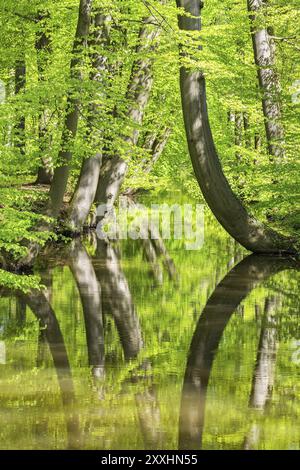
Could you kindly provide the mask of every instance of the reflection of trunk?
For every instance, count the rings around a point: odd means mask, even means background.
[[[275,68],[275,45],[267,29],[262,27],[257,30],[255,23],[261,14],[263,14],[268,2],[267,0],[248,0],[248,9],[250,13],[252,37],[255,61],[258,71],[259,84],[261,89],[263,110],[265,121],[266,132],[269,151],[271,157],[276,160],[280,160],[286,155],[283,147],[284,141],[284,131],[280,122],[281,112],[279,98],[280,86],[277,74]]]
[[[216,288],[207,303],[201,315],[193,337],[188,358],[182,394],[179,430],[179,449],[196,449],[201,448],[204,425],[205,408],[207,389],[215,355],[218,349],[223,333],[232,314],[251,291],[257,285],[264,280],[280,271],[289,267],[293,267],[293,263],[288,260],[266,258],[253,255],[244,260],[229,272]]]
[[[278,307],[278,297],[271,297],[266,299],[265,306],[265,311],[262,326],[258,350],[256,365],[253,380],[249,406],[259,411],[263,412],[272,395],[275,373],[275,365],[278,346],[277,337],[277,326],[275,314]],[[256,448],[258,444],[260,435],[260,426],[254,422],[245,440],[244,448],[248,450]]]
[[[72,154],[72,145],[76,136],[79,117],[79,108],[80,102],[78,96],[79,90],[76,90],[74,95],[74,90],[70,90],[67,97],[66,113],[63,130],[61,144],[61,149],[58,156],[58,162],[59,166],[55,169],[50,191],[50,215],[54,217],[58,216],[62,205],[67,185]],[[78,19],[77,27],[73,46],[72,57],[70,68],[71,79],[79,81],[81,80],[80,66],[82,62],[83,53],[82,48],[84,47],[89,31],[92,0],[80,0]]]
[[[150,58],[137,59],[133,64],[126,97],[129,103],[126,117],[135,128],[130,129],[129,134],[123,137],[126,142],[133,145],[137,144],[140,131],[138,127],[140,127],[142,123],[146,107],[149,100],[153,82],[152,72],[153,60]],[[118,156],[111,157],[107,156],[104,160],[100,173],[98,187],[95,199],[95,204],[103,204],[112,207],[119,193],[119,191],[125,177],[127,169],[127,164],[123,159]],[[160,32],[160,29],[151,25],[153,17],[145,19],[139,33],[139,43],[136,49],[137,54],[151,50],[154,41]]]
[[[24,300],[38,319],[42,328],[44,329],[46,338],[53,358],[54,367],[55,367],[61,392],[62,401],[65,409],[67,429],[69,442],[69,448],[76,448],[80,447],[79,426],[78,417],[69,410],[75,406],[75,400],[73,382],[67,353],[60,327],[53,310],[44,295],[39,291],[32,291],[28,294],[19,294]]]
[[[103,375],[104,369],[104,338],[103,323],[101,301],[101,290],[91,261],[84,247],[80,242],[76,242],[73,248],[70,260],[70,266],[79,291],[82,305],[85,324],[87,344],[88,349],[89,365],[93,366],[93,374],[98,377]]]
[[[156,282],[160,285],[163,283],[163,273],[162,268],[157,257],[156,252],[151,239],[147,238],[148,239],[141,239],[142,243],[144,254],[148,263],[149,263],[150,268]]]
[[[277,253],[282,251],[287,252],[293,251],[290,241],[268,228],[248,214],[246,210],[234,194],[223,172],[221,164],[215,148],[208,117],[206,98],[205,79],[203,73],[199,71],[190,71],[182,66],[181,71],[181,87],[183,111],[189,150],[197,179],[207,203],[218,220],[222,224],[226,231],[242,245],[253,252],[272,252]],[[180,28],[184,30],[201,31],[200,13],[203,4],[197,0],[178,0],[178,5],[184,7],[186,12],[194,16],[192,17],[180,16],[179,21]]]
[[[25,57],[24,59],[18,60],[15,67],[15,94],[17,95],[24,91],[26,83],[26,68]],[[18,121],[15,126],[15,146],[19,149],[21,154],[25,155],[25,117],[21,115],[18,119]],[[19,103],[19,110],[21,107]],[[18,115],[20,112],[18,109]]]
[[[144,441],[145,449],[162,449],[161,417],[157,395],[155,388],[153,386],[144,391],[136,394],[135,397],[140,425]]]
[[[103,314],[111,314],[114,319],[120,338],[124,352],[125,359],[130,359],[136,357],[143,345],[142,336],[138,318],[135,311],[131,295],[127,281],[121,269],[120,264],[114,249],[112,246],[98,239],[97,254],[94,267],[98,281],[101,285],[102,299],[102,308]]]
[[[254,408],[263,410],[265,407],[272,393],[274,379],[275,365],[277,350],[277,329],[276,320],[274,316],[278,307],[278,297],[266,298],[265,311],[259,345],[256,367],[253,379],[250,402],[250,406]]]
[[[53,173],[50,157],[45,156],[45,152],[49,152],[50,141],[47,129],[47,109],[40,110],[39,123],[39,146],[41,157],[41,161],[42,165],[39,166],[36,184],[51,184]],[[43,30],[37,33],[35,45],[37,53],[37,62],[39,78],[41,84],[45,79],[44,75],[48,60],[46,56],[50,54],[51,50],[51,41],[49,32],[43,24]],[[38,15],[37,20],[39,22],[45,21],[49,16],[47,13]]]
[[[108,213],[113,206],[116,199],[119,193],[120,188],[123,182],[127,169],[127,164],[120,157],[116,156],[112,157],[104,155],[96,194],[95,201],[96,205],[106,205]]]
[[[69,214],[69,225],[72,230],[79,231],[86,221],[95,198],[99,177],[102,160],[102,154],[98,153],[94,156],[83,160],[81,171],[77,186],[71,202]],[[94,49],[100,46],[104,48],[108,46],[110,41],[109,35],[110,35],[111,15],[104,15],[96,13],[93,25],[95,30],[91,39],[88,45]],[[96,52],[92,56],[92,60],[93,70],[90,75],[90,79],[100,86],[105,78],[109,68],[109,64],[107,58]],[[89,134],[90,138],[96,130],[94,125],[97,120],[97,116],[99,112],[99,105],[90,105],[89,116]],[[100,135],[98,141],[95,145],[100,145]]]

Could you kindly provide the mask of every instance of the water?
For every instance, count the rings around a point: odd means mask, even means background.
[[[34,292],[24,295],[2,289],[0,303],[0,448],[5,449],[269,449],[300,449],[300,369],[299,273],[297,264],[290,260],[250,256],[219,228],[210,215],[206,214],[205,244],[202,250],[187,252],[180,240],[166,243],[168,257],[155,260],[149,256],[149,247],[137,240],[108,245],[91,239],[74,243],[71,250],[66,247],[47,250],[36,263],[36,272],[40,273],[46,288],[42,293]]]

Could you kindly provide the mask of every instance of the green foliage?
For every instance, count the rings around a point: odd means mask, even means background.
[[[300,224],[299,187],[299,140],[300,102],[298,94],[300,74],[299,51],[299,6],[296,0],[288,4],[283,0],[270,0],[266,9],[256,18],[255,28],[268,27],[275,38],[276,52],[276,69],[281,83],[282,121],[285,131],[286,161],[277,164],[271,163],[268,154],[257,74],[254,62],[249,19],[245,0],[219,2],[214,0],[205,3],[202,13],[202,34],[179,31],[177,23],[178,10],[174,0],[160,1],[107,0],[94,2],[94,12],[98,9],[111,16],[109,42],[78,51],[83,56],[82,81],[70,76],[70,64],[78,11],[78,0],[62,0],[30,1],[0,0],[0,24],[2,35],[0,50],[0,70],[1,90],[5,89],[5,98],[0,105],[0,215],[1,219],[0,245],[17,256],[25,253],[20,239],[45,242],[45,236],[34,231],[34,226],[47,198],[47,190],[26,189],[23,183],[33,183],[42,158],[50,159],[52,167],[59,166],[58,156],[68,91],[74,97],[80,97],[80,119],[78,132],[73,147],[73,158],[66,203],[76,186],[82,160],[102,150],[122,156],[129,164],[125,187],[159,191],[176,186],[192,197],[201,199],[200,192],[194,177],[188,153],[182,117],[178,77],[180,62],[188,62],[189,67],[201,69],[205,74],[207,83],[209,114],[215,142],[226,174],[234,190],[251,212],[284,233],[299,237]],[[147,59],[153,62],[153,87],[142,125],[138,126],[126,117],[129,102],[127,91],[133,62]],[[147,135],[160,136],[166,128],[171,129],[171,135],[160,159],[155,165],[152,172],[145,177],[142,161],[149,159],[149,151],[145,146]],[[139,32],[143,18],[150,16],[154,28],[161,30],[151,48],[137,49]],[[248,124],[246,132],[242,131],[241,145],[236,144],[233,124],[228,121],[228,112],[247,114]],[[101,55],[107,64],[98,80],[91,80],[94,53]],[[15,85],[16,65],[26,65],[26,84],[18,92]],[[134,126],[140,130],[138,145],[133,146],[124,140],[124,135],[131,133]],[[50,45],[46,50],[36,50],[35,43],[40,34],[47,34]],[[183,44],[192,52],[191,59],[179,58],[178,45]],[[90,129],[91,105],[97,107]],[[25,130],[19,129],[21,120],[25,118]],[[259,137],[262,144],[256,149],[254,142]],[[41,21],[36,20],[41,12],[45,15]],[[200,43],[201,49],[194,51]],[[41,122],[44,132],[40,132]]]
[[[35,275],[19,275],[12,273],[6,271],[0,268],[0,286],[12,289],[19,289],[20,291],[27,292],[33,289],[40,289],[42,286],[40,282],[40,277]]]

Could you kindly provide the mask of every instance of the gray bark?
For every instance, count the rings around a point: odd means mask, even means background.
[[[39,143],[42,165],[39,166],[36,184],[43,184],[50,185],[53,177],[53,170],[51,166],[51,159],[43,154],[49,150],[50,139],[48,138],[47,125],[46,123],[47,119],[47,110],[45,109],[40,111],[39,122]],[[44,75],[48,60],[46,56],[50,54],[51,50],[51,39],[46,27],[43,25],[43,29],[37,33],[36,37],[35,46],[37,53],[37,63],[39,78],[40,82],[44,81]],[[37,22],[44,22],[49,16],[49,14],[46,13],[37,15]]]
[[[248,250],[259,253],[268,253],[295,252],[291,240],[287,239],[270,229],[250,215],[233,192],[224,174],[215,146],[209,122],[206,98],[205,78],[201,71],[190,71],[182,66],[180,76],[180,81],[184,119],[189,150],[197,180],[208,205],[217,219],[229,234]],[[191,13],[192,17],[179,16],[179,25],[182,30],[201,31],[200,15],[203,4],[196,0],[178,0],[177,4],[183,7],[187,13]]]
[[[281,117],[281,107],[279,98],[280,92],[280,85],[275,66],[275,44],[267,29],[262,27],[258,30],[255,26],[255,22],[259,16],[264,14],[264,10],[268,2],[267,0],[247,0],[251,23],[251,30],[255,62],[257,67],[259,84],[262,96],[262,102],[269,153],[273,160],[278,161],[285,157],[284,142],[284,130],[280,121]]]
[[[17,95],[24,91],[26,84],[26,66],[25,57],[16,62],[15,71],[15,94]],[[25,116],[21,115],[18,120],[15,126],[15,145],[19,150],[22,155],[25,155]]]
[[[55,169],[53,179],[50,190],[49,214],[54,218],[58,217],[60,211],[62,206],[69,176],[70,164],[72,157],[72,144],[76,136],[79,117],[79,99],[73,95],[73,91],[70,90],[67,97],[66,113],[63,130],[61,144],[61,149],[58,156],[58,160],[59,166]],[[70,77],[76,80],[81,80],[81,73],[79,69],[82,61],[82,48],[85,46],[89,31],[91,14],[92,0],[80,0],[77,28],[72,52],[73,56],[70,66]]]
[[[150,58],[141,59],[135,60],[132,67],[131,75],[127,91],[126,97],[128,101],[127,117],[133,126],[138,126],[131,129],[129,134],[123,137],[125,141],[132,145],[136,145],[139,137],[140,129],[143,119],[146,107],[148,103],[153,83],[152,70],[153,60]],[[123,159],[118,156],[111,157],[107,155],[103,160],[103,165],[100,172],[98,187],[95,199],[95,204],[106,204],[110,207],[112,207],[118,195],[127,171],[127,164]],[[160,29],[153,27],[152,23],[153,19],[151,17],[145,19],[139,33],[139,41],[135,52],[139,54],[146,51],[150,51],[153,46],[153,42],[160,33]]]
[[[83,160],[79,180],[71,202],[70,207],[67,226],[73,231],[80,231],[85,223],[94,201],[97,189],[102,161],[102,153],[98,153],[94,156]],[[111,16],[96,13],[94,23],[95,31],[92,38],[89,42],[89,46],[93,47],[101,45],[103,48],[109,44],[109,40],[111,21]],[[103,73],[107,72],[109,67],[107,58],[96,52],[92,57],[93,70],[91,74],[91,80],[100,84],[103,80]],[[89,129],[90,135],[95,132],[94,124],[97,119],[98,112],[98,106],[94,105],[90,107],[89,120]],[[96,145],[100,145],[100,135],[97,143],[96,141]]]

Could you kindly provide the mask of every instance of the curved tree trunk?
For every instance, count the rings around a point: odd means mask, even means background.
[[[259,253],[268,253],[295,252],[291,241],[273,231],[257,220],[249,214],[233,192],[225,176],[215,147],[209,122],[206,98],[205,78],[201,71],[190,71],[182,66],[180,74],[180,79],[183,113],[189,150],[197,180],[207,203],[215,216],[229,234],[248,250]],[[178,6],[184,7],[185,11],[194,17],[179,16],[179,25],[182,30],[201,31],[200,13],[203,3],[198,0],[177,0]]]
[[[267,0],[247,0],[251,23],[251,31],[253,46],[255,62],[257,69],[259,84],[262,95],[262,103],[266,132],[269,153],[272,159],[279,161],[285,157],[284,142],[284,130],[280,121],[281,115],[281,107],[279,99],[280,87],[278,76],[275,69],[275,44],[266,27],[257,29],[255,23],[257,19],[267,5]]]
[[[59,166],[55,169],[53,179],[50,190],[50,195],[49,212],[52,217],[56,218],[61,210],[69,176],[70,164],[72,157],[72,144],[76,136],[79,117],[79,99],[73,96],[73,90],[70,90],[67,97],[66,112],[61,144],[61,149],[58,156],[58,160]],[[70,74],[72,79],[77,80],[81,80],[81,74],[79,67],[82,61],[82,48],[84,47],[89,31],[91,12],[92,0],[80,0],[78,20],[76,32],[72,51],[73,57],[70,66]]]

